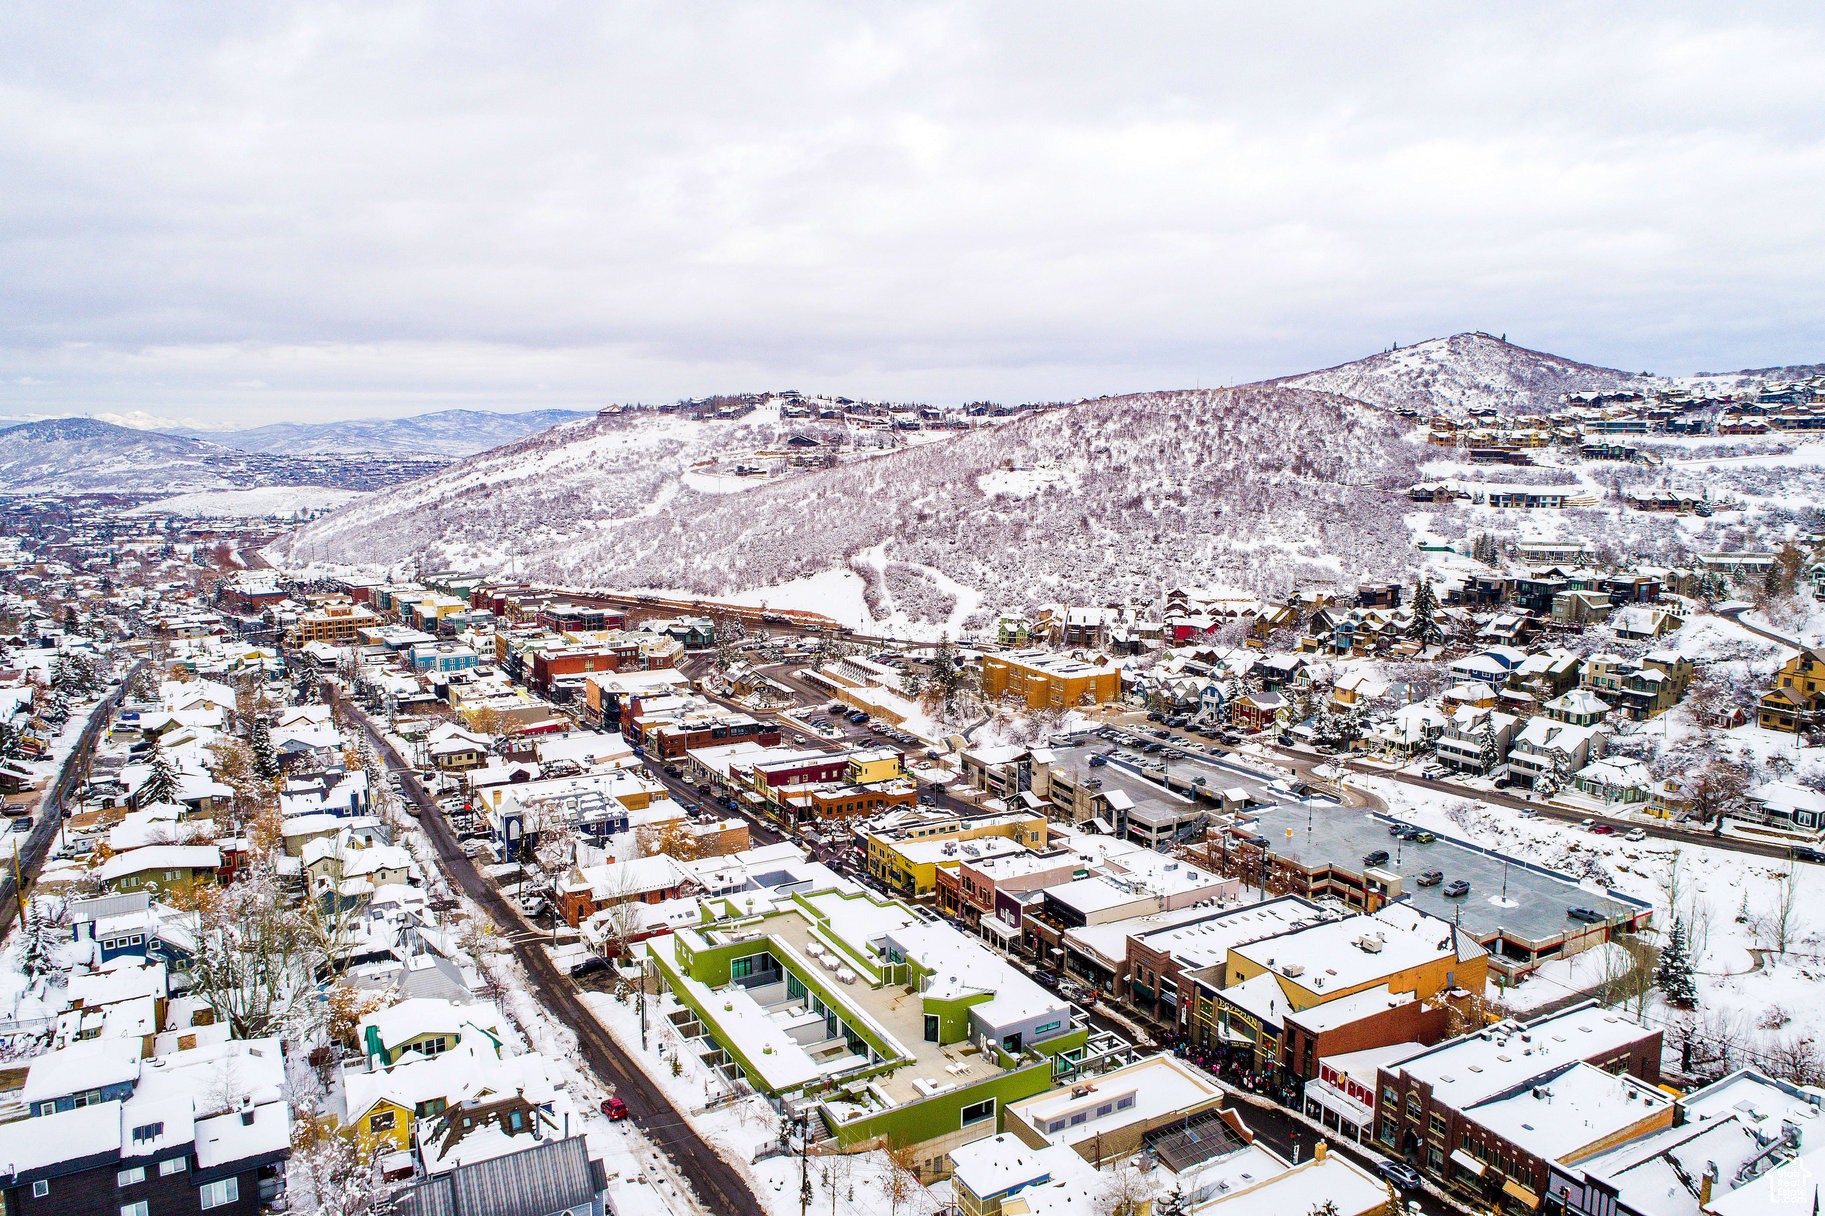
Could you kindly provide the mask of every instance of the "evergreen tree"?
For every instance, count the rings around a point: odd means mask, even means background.
[[[1435,616],[1437,601],[1429,578],[1422,580],[1415,594],[1411,608],[1412,617],[1408,630],[1408,637],[1424,646],[1434,645],[1442,639],[1442,633]]]
[[[136,793],[138,805],[142,807],[157,803],[174,802],[180,789],[177,771],[161,746],[155,742],[152,754],[150,774]]]
[[[52,945],[53,926],[41,913],[34,901],[27,904],[24,921],[20,968],[29,981],[34,983],[58,969]]]
[[[1686,930],[1682,920],[1676,917],[1660,955],[1655,972],[1655,983],[1672,1007],[1689,1010],[1696,1006],[1698,999]]]
[[[1480,748],[1479,762],[1481,766],[1481,771],[1486,774],[1494,769],[1500,762],[1499,746],[1493,725],[1485,724],[1479,740]]]
[[[269,728],[264,718],[256,715],[250,732],[249,745],[252,752],[254,771],[264,780],[275,780],[279,775],[279,767]]]
[[[78,631],[78,622],[76,610],[74,605],[66,605],[63,614],[63,631],[68,635],[75,635]]]

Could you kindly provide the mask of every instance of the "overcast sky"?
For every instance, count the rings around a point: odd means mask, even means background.
[[[139,412],[218,425],[404,413],[455,406],[509,409],[792,387],[902,400],[1034,400],[1230,382],[1309,369],[1467,328],[1603,365],[1678,372],[1825,360],[1825,24],[1820,5],[1512,4],[777,4],[85,4],[13,2],[0,7],[0,415]]]

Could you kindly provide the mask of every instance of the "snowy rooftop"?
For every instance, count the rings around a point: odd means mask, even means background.
[[[1399,1064],[1396,1070],[1431,1086],[1434,1099],[1460,1111],[1571,1063],[1608,1055],[1650,1035],[1652,1031],[1592,1002],[1524,1025],[1506,1021],[1466,1037],[1454,1039]]]
[[[1668,1094],[1629,1075],[1612,1075],[1591,1063],[1576,1063],[1539,1085],[1473,1107],[1466,1115],[1510,1143],[1543,1160],[1556,1160],[1607,1140],[1643,1122],[1663,1118],[1670,1121],[1673,1101]]]

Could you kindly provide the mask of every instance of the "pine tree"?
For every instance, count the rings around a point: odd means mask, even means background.
[[[1671,1006],[1680,1009],[1693,1009],[1698,1000],[1686,930],[1682,920],[1675,918],[1656,967],[1655,982]]]
[[[257,775],[268,781],[276,779],[279,774],[279,768],[268,725],[263,717],[256,716],[250,733],[249,746],[252,752],[254,769]]]
[[[41,913],[35,901],[27,904],[22,940],[20,968],[29,981],[36,982],[57,969],[52,942],[53,927]]]
[[[160,744],[155,743],[150,764],[151,770],[146,780],[137,791],[137,802],[140,807],[175,801],[179,790],[178,773]]]
[[[1500,761],[1499,746],[1493,725],[1485,724],[1481,733],[1479,762],[1483,773],[1487,774],[1495,768]]]
[[[1411,609],[1412,617],[1408,630],[1408,637],[1424,646],[1434,645],[1442,639],[1442,632],[1437,623],[1435,613],[1437,602],[1429,578],[1422,580],[1415,594]]]

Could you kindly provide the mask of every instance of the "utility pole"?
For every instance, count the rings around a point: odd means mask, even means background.
[[[639,980],[638,1005],[640,1019],[642,1051],[646,1051],[648,1047],[648,1027],[646,994],[647,982],[647,959],[643,956],[640,961],[640,976]]]
[[[808,1216],[808,1208],[813,1192],[808,1170],[808,1126],[806,1113],[801,1113],[794,1119],[797,1126],[799,1155],[801,1163],[801,1216]]]

